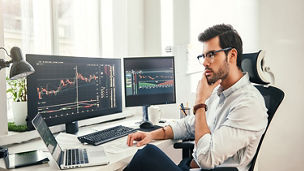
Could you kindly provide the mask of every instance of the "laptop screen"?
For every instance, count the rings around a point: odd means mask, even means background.
[[[32,121],[33,125],[38,132],[40,136],[46,145],[48,149],[58,164],[60,163],[60,155],[62,150],[61,149],[52,133],[48,127],[46,123],[40,114],[37,114],[35,118]]]

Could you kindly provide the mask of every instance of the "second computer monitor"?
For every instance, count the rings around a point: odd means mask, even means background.
[[[124,72],[125,94],[125,101],[126,107],[137,106],[145,106],[161,104],[168,104],[176,102],[175,85],[174,56],[170,56],[168,57],[142,57],[128,58],[124,58]]]

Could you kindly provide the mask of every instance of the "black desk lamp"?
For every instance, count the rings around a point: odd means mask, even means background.
[[[10,52],[10,56],[7,52],[5,48],[1,47],[0,48],[1,49],[3,49],[6,53],[6,54],[12,58],[12,60],[8,61],[2,60],[4,59],[0,59],[0,71],[2,68],[9,67],[11,63],[13,63],[10,70],[10,79],[14,80],[17,79],[28,76],[34,72],[35,72],[34,68],[26,61],[23,58],[22,54],[21,49],[17,47],[13,47]]]

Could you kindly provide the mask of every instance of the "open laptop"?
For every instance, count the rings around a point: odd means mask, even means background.
[[[46,123],[40,114],[37,114],[33,120],[32,119],[32,123],[35,128],[46,145],[51,154],[56,162],[57,166],[61,169],[67,169],[80,167],[84,167],[100,165],[104,165],[109,163],[103,149],[102,150],[98,149],[99,150],[81,149],[76,148],[74,149],[68,149],[62,150]]]

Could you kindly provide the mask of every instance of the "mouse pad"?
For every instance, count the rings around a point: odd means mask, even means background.
[[[145,132],[150,132],[160,128],[162,128],[162,126],[154,125],[152,126],[154,127],[148,128],[138,128],[137,130]]]

